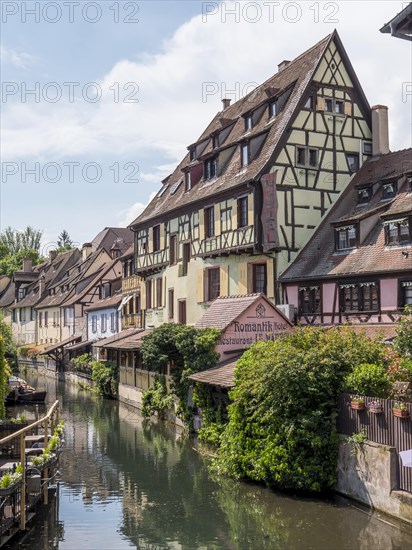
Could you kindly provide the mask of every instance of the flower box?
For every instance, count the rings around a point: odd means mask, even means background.
[[[21,479],[19,479],[6,488],[0,488],[0,497],[6,497],[12,494],[17,491],[21,484]]]
[[[365,410],[365,403],[361,401],[351,401],[351,409],[360,411]]]
[[[393,408],[393,413],[395,417],[404,418],[409,418],[409,411],[406,409]]]
[[[370,405],[369,406],[369,412],[375,414],[380,414],[383,412],[383,408],[382,405],[376,404],[372,404]]]

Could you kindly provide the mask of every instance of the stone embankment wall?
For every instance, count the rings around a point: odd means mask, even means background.
[[[412,493],[397,490],[397,458],[395,448],[368,441],[361,444],[350,443],[346,438],[341,441],[339,452],[337,491],[347,496],[378,510],[402,520],[412,525]]]

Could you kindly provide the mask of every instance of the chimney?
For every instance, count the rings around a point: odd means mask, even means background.
[[[230,106],[231,100],[230,98],[222,98],[223,110],[227,109]]]
[[[82,247],[82,259],[83,261],[87,259],[87,258],[92,252],[92,243],[84,243]]]
[[[45,288],[45,277],[43,276],[42,275],[39,279],[39,298],[41,298],[44,292]]]
[[[23,272],[32,272],[32,259],[28,257],[27,257],[23,259]]]
[[[49,259],[51,263],[57,256],[57,251],[55,250],[50,250],[49,253]]]
[[[292,62],[289,60],[284,60],[279,64],[278,65],[278,72],[280,72]]]
[[[389,153],[388,115],[388,107],[384,105],[376,105],[372,107],[372,152],[373,156]]]

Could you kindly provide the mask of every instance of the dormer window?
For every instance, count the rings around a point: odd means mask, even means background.
[[[366,187],[364,188],[358,189],[358,204],[364,204],[369,202],[371,198],[372,192],[372,191],[371,187]]]
[[[353,249],[357,247],[357,231],[355,225],[351,225],[347,226],[343,226],[335,228],[335,251],[348,250]]]
[[[277,110],[276,101],[274,100],[269,103],[269,118],[271,118],[275,117],[277,113]]]
[[[408,192],[412,192],[412,174],[411,176],[407,176]]]
[[[219,147],[219,134],[212,136],[212,148],[215,149]]]
[[[245,127],[245,131],[248,131],[252,129],[253,125],[253,121],[252,114],[249,114],[244,117]]]
[[[385,236],[385,245],[392,246],[408,244],[412,242],[411,228],[410,219],[407,217],[396,219],[384,221]]]
[[[218,162],[216,156],[205,161],[204,166],[204,177],[205,181],[213,179],[213,178],[217,177],[218,169]]]
[[[393,198],[396,194],[397,189],[396,182],[391,182],[389,183],[383,184],[382,189],[382,199],[386,199]]]
[[[249,146],[248,142],[245,142],[241,144],[241,165],[243,166],[247,166],[249,163]]]
[[[185,192],[186,192],[190,191],[191,187],[191,172],[189,171],[188,170],[185,174]]]
[[[194,147],[190,147],[189,150],[190,161],[192,161],[196,159],[196,148]]]

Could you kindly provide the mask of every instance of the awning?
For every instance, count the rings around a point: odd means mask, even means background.
[[[125,305],[130,301],[133,296],[134,295],[128,295],[123,297],[121,302],[118,308],[118,311],[120,311],[123,307]]]
[[[141,332],[123,339],[119,341],[110,343],[104,346],[105,349],[117,349],[126,351],[130,351],[137,350],[141,347],[142,343],[142,339],[146,336],[152,332],[149,330],[141,330]]]
[[[71,346],[70,345],[70,350],[75,350],[80,349],[85,347],[90,346],[96,341],[92,340],[88,340],[86,341],[82,341]]]
[[[142,331],[142,329],[132,328],[128,329],[126,329],[110,337],[104,338],[93,342],[93,346],[98,348],[102,347],[106,347],[106,345],[115,342],[122,340],[137,333]]]
[[[220,366],[197,373],[196,373],[188,377],[193,381],[220,387],[228,388],[232,388],[234,385],[234,373],[236,365],[238,359],[235,361],[233,361],[224,365]]]
[[[81,340],[81,336],[73,336],[45,349],[44,352],[45,354],[49,354],[54,352],[60,349],[78,341]]]

